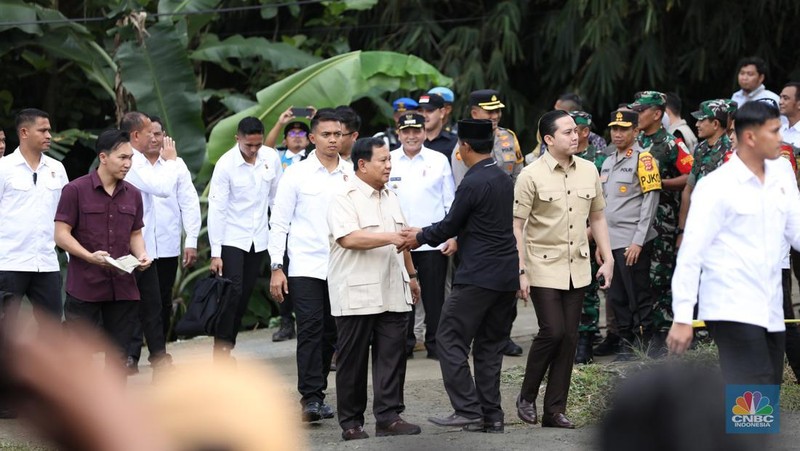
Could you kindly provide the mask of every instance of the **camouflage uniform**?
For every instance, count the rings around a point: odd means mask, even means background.
[[[654,321],[654,331],[664,331],[670,328],[672,319],[671,304],[671,281],[676,259],[676,250],[675,245],[677,237],[678,214],[680,207],[681,191],[662,190],[656,215],[653,225],[658,235],[654,240],[651,262],[650,276],[655,296]],[[683,153],[691,159],[690,153],[683,142],[678,140],[662,127],[651,135],[645,135],[643,130],[639,135],[637,140],[642,149],[650,152],[657,161],[662,181],[678,177],[683,175],[679,169],[679,146],[683,146]],[[642,106],[659,106],[665,103],[665,95],[654,91],[646,91],[629,107],[634,108]]]
[[[723,164],[725,155],[731,149],[732,143],[726,134],[723,134],[713,146],[709,146],[708,141],[704,140],[698,144],[694,154],[695,160],[687,182],[688,185],[694,187],[701,178],[714,170]]]
[[[587,333],[594,334],[599,332],[599,311],[600,305],[599,288],[599,284],[595,276],[599,269],[595,257],[597,247],[593,239],[589,243],[590,248],[591,280],[590,284],[586,288],[582,308],[580,324],[578,329],[579,333]],[[599,173],[607,156],[591,142],[591,135],[590,138],[590,144],[584,151],[575,155],[594,163]],[[591,126],[591,115],[584,112],[573,111],[569,114],[574,118],[577,125]]]

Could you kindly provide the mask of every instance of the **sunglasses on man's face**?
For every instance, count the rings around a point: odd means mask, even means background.
[[[305,137],[307,136],[307,132],[301,130],[299,131],[290,131],[287,133],[287,137]]]

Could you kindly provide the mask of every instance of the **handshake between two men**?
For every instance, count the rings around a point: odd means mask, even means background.
[[[398,253],[414,250],[420,247],[422,244],[417,241],[417,236],[422,230],[421,228],[413,227],[405,227],[399,232],[392,233],[394,236],[391,241],[396,247]],[[455,254],[458,248],[457,241],[453,238],[449,238],[444,244],[441,250],[442,254],[449,256]]]

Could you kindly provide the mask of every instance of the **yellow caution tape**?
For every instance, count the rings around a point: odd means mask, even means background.
[[[705,327],[705,322],[701,320],[693,320],[692,323],[692,327],[694,328],[698,328]],[[785,318],[784,323],[789,324],[800,324],[800,319],[786,319]]]

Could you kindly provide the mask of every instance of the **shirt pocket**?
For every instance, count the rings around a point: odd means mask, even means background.
[[[121,233],[125,233],[127,234],[132,231],[135,223],[136,214],[135,207],[131,205],[117,204],[117,209],[119,216],[116,221],[112,221],[112,223],[117,230]]]
[[[375,272],[371,274],[353,275],[347,278],[347,308],[352,309],[357,309],[382,305],[380,279],[379,274]]]
[[[109,222],[107,205],[103,204],[88,204],[81,207],[81,216],[79,228],[80,232],[76,237],[82,242],[88,242],[90,246],[84,246],[91,252],[98,250],[106,250],[107,243],[106,241],[109,236]]]
[[[380,217],[376,211],[372,210],[368,211],[358,211],[358,218],[359,228],[363,230],[368,230],[373,229],[380,228],[382,223]]]
[[[541,209],[541,213],[546,215],[549,213],[557,213],[563,210],[562,204],[565,193],[562,191],[539,191],[537,194],[537,209]]]
[[[538,265],[553,265],[558,261],[561,255],[561,251],[558,247],[542,246],[532,246],[531,253],[533,262]]]
[[[590,211],[592,203],[597,196],[597,192],[595,187],[588,188],[581,188],[575,190],[576,205],[576,209],[578,213],[587,215]]]
[[[11,179],[10,184],[12,189],[18,191],[28,191],[32,189],[34,185],[33,186],[33,181],[32,176],[18,176]]]

